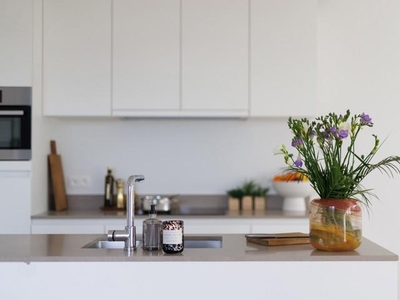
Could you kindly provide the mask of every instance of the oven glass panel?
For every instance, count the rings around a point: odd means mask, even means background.
[[[0,149],[15,149],[22,148],[22,120],[21,116],[11,116],[13,117],[7,116],[9,117],[0,117]]]

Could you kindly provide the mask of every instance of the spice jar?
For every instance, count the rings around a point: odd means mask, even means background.
[[[162,236],[163,234],[163,243],[162,248],[165,253],[169,253],[173,254],[182,252],[184,249],[184,222],[181,220],[169,220],[163,222],[163,228],[162,226],[163,231]]]

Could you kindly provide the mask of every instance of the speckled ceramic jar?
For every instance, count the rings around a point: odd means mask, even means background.
[[[171,253],[169,254],[179,253],[184,250],[184,222],[181,220],[169,220],[163,222],[162,228],[163,232],[163,243],[162,248],[165,253]]]

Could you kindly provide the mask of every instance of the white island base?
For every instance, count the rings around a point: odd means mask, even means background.
[[[96,237],[89,235],[44,235],[10,236],[0,235],[0,275],[1,299],[25,300],[30,299],[57,300],[86,299],[188,299],[192,300],[217,299],[332,300],[397,300],[397,272],[398,256],[366,239],[360,248],[355,251],[339,253],[329,253],[315,250],[309,245],[280,246],[268,247],[245,242],[244,235],[222,235],[224,245],[219,249],[185,249],[183,253],[174,255],[167,255],[161,252],[153,254],[139,249],[128,257],[122,250],[98,249],[82,249],[83,245]]]
[[[358,299],[362,300],[397,299],[397,264],[390,262],[181,262],[165,262],[161,263],[143,262],[139,263],[121,262],[43,262],[30,264],[18,263],[1,263],[0,275],[2,290],[2,299],[56,299],[60,300],[81,299],[189,299],[193,300],[216,299],[274,299],[341,300]]]

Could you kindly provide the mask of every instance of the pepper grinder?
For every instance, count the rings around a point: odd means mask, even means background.
[[[119,209],[124,209],[126,206],[126,196],[124,193],[124,181],[125,180],[120,179],[116,180],[117,193],[116,196],[116,207]]]

